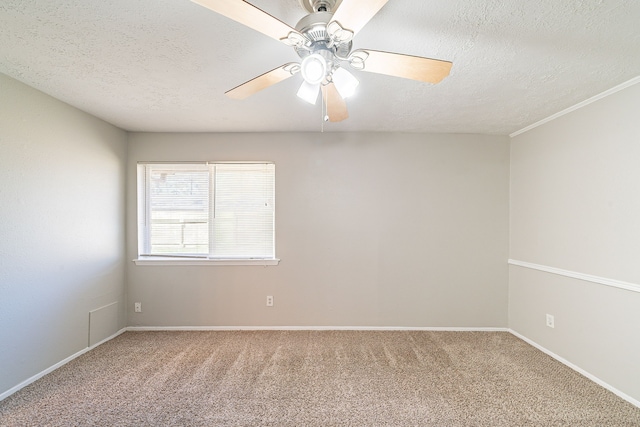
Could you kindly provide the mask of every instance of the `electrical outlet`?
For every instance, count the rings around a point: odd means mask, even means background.
[[[549,328],[554,328],[554,316],[550,314],[546,314],[546,326],[551,327]]]
[[[266,306],[268,306],[270,307],[274,305],[274,301],[273,296],[267,296],[266,301]]]
[[[142,312],[141,302],[135,302],[134,307],[134,311],[138,313]]]

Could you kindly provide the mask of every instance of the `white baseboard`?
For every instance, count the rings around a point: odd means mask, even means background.
[[[91,346],[89,346],[66,358],[59,362],[33,376],[4,392],[0,394],[0,401],[1,401],[11,395],[41,378],[89,351],[110,340],[125,332],[128,328],[123,328],[114,334]]]
[[[264,331],[268,330],[273,331],[446,331],[469,332],[509,332],[508,328],[486,327],[387,327],[365,326],[134,326],[126,327],[127,331]]]
[[[541,351],[567,366],[577,372],[599,385],[610,391],[640,409],[640,401],[637,400],[619,390],[602,380],[570,362],[562,357],[554,353],[541,345],[526,337],[511,329],[507,331]]]

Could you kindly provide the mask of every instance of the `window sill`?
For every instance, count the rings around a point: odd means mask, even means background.
[[[246,266],[250,265],[267,266],[279,265],[280,259],[216,259],[169,257],[141,257],[133,260],[136,265],[151,265],[174,266],[203,266],[207,265],[222,266]]]

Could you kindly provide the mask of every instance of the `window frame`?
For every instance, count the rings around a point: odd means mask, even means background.
[[[195,266],[211,265],[228,266],[258,265],[263,266],[279,265],[280,260],[276,255],[275,210],[274,213],[273,236],[273,258],[212,258],[207,255],[175,254],[160,255],[156,254],[148,255],[141,255],[143,248],[148,248],[150,241],[149,229],[146,225],[150,215],[150,209],[147,196],[148,186],[146,171],[144,166],[156,164],[161,165],[193,164],[203,165],[232,164],[270,164],[275,166],[275,162],[269,161],[139,161],[136,165],[136,186],[137,222],[137,257],[132,261],[137,265]],[[274,192],[273,196],[275,201],[275,168],[274,171]],[[213,196],[210,188],[209,195]]]

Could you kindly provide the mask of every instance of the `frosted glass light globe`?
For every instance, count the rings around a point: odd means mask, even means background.
[[[301,73],[304,80],[308,83],[313,85],[321,83],[324,79],[326,75],[327,67],[326,61],[321,55],[317,54],[312,54],[306,57],[305,57],[301,64]]]

